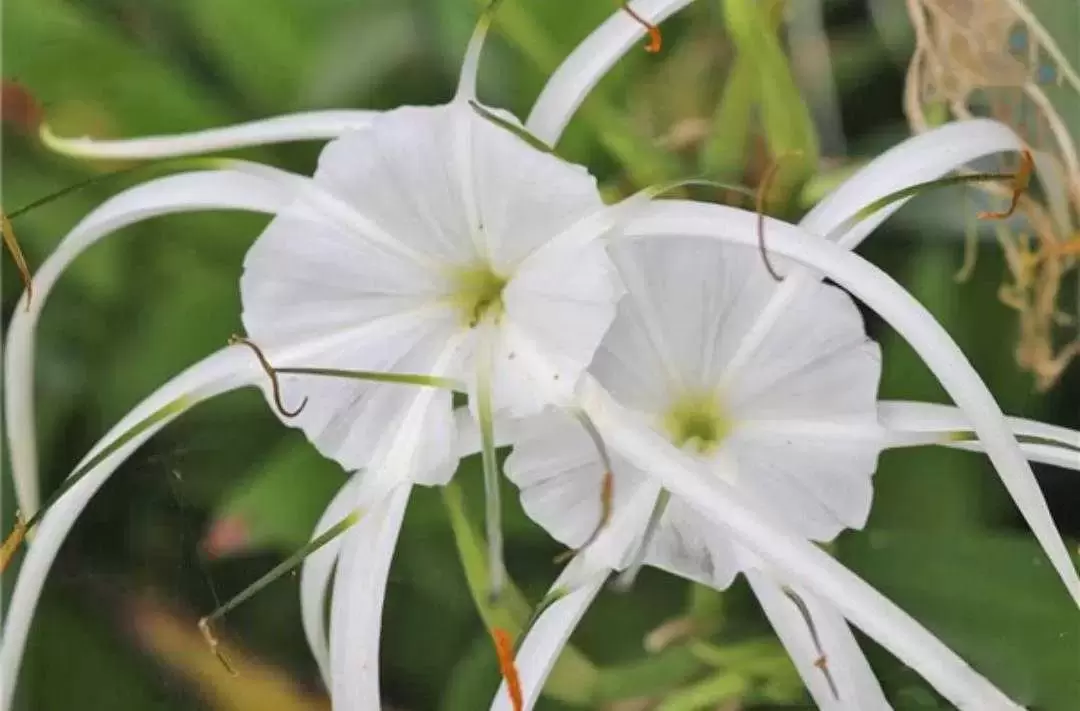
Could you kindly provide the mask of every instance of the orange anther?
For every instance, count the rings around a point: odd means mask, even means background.
[[[661,50],[662,44],[662,36],[658,26],[648,21],[634,10],[627,2],[623,2],[621,6],[624,11],[645,28],[649,36],[649,41],[645,46],[645,50],[650,53],[657,53]]]
[[[1016,209],[1020,196],[1028,189],[1034,168],[1034,162],[1032,154],[1025,149],[1021,154],[1021,163],[1013,177],[1013,186],[1010,204],[1005,211],[988,211],[978,213],[978,219],[1005,219],[1011,216]]]
[[[500,672],[506,683],[512,706],[513,711],[524,711],[524,699],[520,679],[514,661],[513,643],[509,633],[502,628],[494,627],[491,632],[497,654]]]

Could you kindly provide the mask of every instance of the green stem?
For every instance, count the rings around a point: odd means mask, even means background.
[[[461,563],[472,598],[479,614],[489,632],[496,627],[504,629],[517,643],[530,617],[531,606],[512,580],[507,577],[498,602],[494,604],[489,594],[489,574],[484,542],[468,516],[461,487],[451,480],[441,491]],[[577,649],[568,644],[563,650],[546,683],[544,694],[561,702],[577,706],[592,706],[599,673],[595,665]]]

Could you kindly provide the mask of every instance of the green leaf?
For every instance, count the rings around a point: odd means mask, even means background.
[[[998,534],[959,534],[941,535],[912,531],[889,531],[845,538],[841,543],[841,559],[874,586],[905,609],[968,662],[1025,707],[1047,711],[1073,709],[1080,694],[1080,675],[1076,674],[1080,651],[1080,616],[1039,547],[1032,539]],[[920,693],[916,688],[888,688],[897,704]],[[882,679],[887,686],[896,678],[883,672]]]

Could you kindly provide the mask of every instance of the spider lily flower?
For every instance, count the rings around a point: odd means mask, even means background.
[[[845,528],[862,528],[869,512],[878,453],[885,447],[950,442],[969,426],[954,408],[917,403],[877,403],[880,351],[865,335],[860,315],[846,293],[817,281],[777,319],[749,362],[733,361],[760,314],[781,287],[771,279],[756,250],[668,235],[610,247],[628,291],[590,369],[597,389],[619,402],[636,424],[690,456],[702,471],[730,485],[744,500],[798,537],[829,542]],[[625,570],[643,562],[722,590],[738,572],[744,572],[820,708],[872,709],[889,707],[845,622],[830,603],[800,586],[784,583],[784,573],[767,564],[685,499],[669,494],[660,481],[616,451],[608,459],[576,418],[564,412],[554,412],[521,429],[505,471],[520,488],[524,510],[562,543],[581,552],[588,562],[558,585],[572,589],[579,584],[597,591],[606,570]],[[1031,445],[1030,457],[1080,468],[1080,433],[1017,419],[1012,429],[1045,443]],[[590,543],[607,518],[624,533],[607,533],[605,545]],[[598,499],[608,475],[613,479],[609,513]]]
[[[43,515],[17,584],[1,643],[5,680],[2,710],[8,707],[32,611],[49,565],[74,518],[129,449],[199,399],[255,382],[263,386],[285,423],[300,427],[321,451],[348,469],[366,469],[351,504],[364,515],[341,540],[333,618],[333,695],[340,708],[370,708],[378,701],[376,645],[356,642],[377,628],[385,578],[412,484],[444,484],[459,462],[450,389],[466,390],[484,442],[494,592],[502,566],[492,424],[495,410],[519,417],[568,399],[613,317],[621,288],[603,245],[596,241],[625,211],[602,203],[593,176],[530,143],[512,117],[475,103],[475,77],[490,10],[469,43],[456,96],[444,107],[407,107],[380,114],[327,114],[296,116],[183,138],[155,138],[126,142],[63,141],[46,133],[50,145],[87,157],[154,157],[345,132],[325,147],[312,179],[260,165],[230,160],[220,169],[180,174],[142,184],[106,202],[72,231],[38,273],[34,304],[20,303],[7,341],[7,408],[14,472],[26,512],[34,513],[36,470],[31,394],[34,326],[49,291],[70,261],[96,241],[125,225],[162,214],[202,209],[241,209],[276,215],[246,257],[241,287],[243,321],[259,358],[230,348],[175,380],[124,419],[76,472],[73,482]],[[176,397],[163,405],[162,391]]]

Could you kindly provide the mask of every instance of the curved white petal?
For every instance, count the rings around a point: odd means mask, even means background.
[[[933,444],[982,453],[985,449],[980,441],[957,440],[955,434],[972,432],[972,427],[962,411],[952,406],[931,403],[884,401],[879,404],[879,415],[882,425],[888,431],[887,447],[903,447]],[[1080,471],[1080,432],[1063,427],[1021,418],[1008,417],[1007,421],[1015,436],[1040,440],[1020,442],[1021,451],[1032,461]]]
[[[342,546],[342,537],[338,536],[308,556],[302,565],[300,581],[300,599],[303,628],[307,642],[317,663],[325,685],[329,689],[332,684],[326,628],[326,603],[329,583]],[[311,538],[315,539],[326,532],[356,508],[362,479],[362,472],[351,476],[335,495],[322,514],[313,531]]]
[[[880,210],[841,234],[832,234],[837,228],[863,208],[882,198],[910,186],[939,178],[977,159],[1000,153],[1021,151],[1024,143],[1008,125],[988,119],[972,119],[950,123],[907,139],[881,154],[849,178],[805,215],[799,225],[807,231],[834,239],[844,246],[854,248],[879,225],[907,203],[910,198],[899,200]]]
[[[775,220],[766,220],[766,228],[772,236],[771,249],[824,273],[879,313],[916,350],[960,408],[964,410],[1000,477],[1074,599],[1080,604],[1080,581],[1032,472],[993,396],[950,336],[916,300],[885,273],[862,258],[837,245],[813,237],[797,227]],[[624,227],[625,238],[660,238],[674,234],[739,243],[751,247],[757,243],[757,214],[732,208],[681,201],[658,201]]]
[[[554,145],[573,114],[600,80],[629,49],[644,36],[646,30],[625,11],[617,10],[614,14],[577,46],[549,78],[528,117],[526,128],[535,136],[549,145]],[[637,0],[628,4],[643,18],[655,24],[688,5],[693,0]]]
[[[783,643],[818,707],[823,711],[880,711],[892,709],[846,621],[833,607],[809,591],[799,588],[794,590],[805,607],[813,626],[813,633],[796,603],[785,592],[783,586],[765,571],[748,566],[744,572],[767,617]]]
[[[822,550],[764,514],[724,481],[701,470],[699,462],[674,448],[648,428],[639,424],[592,380],[583,384],[582,403],[610,448],[657,478],[675,496],[681,497],[726,530],[748,550],[769,563],[784,578],[832,603],[844,616],[917,671],[944,696],[961,709],[982,710],[1020,708],[906,614]]]
[[[68,138],[57,136],[46,126],[42,128],[41,137],[44,144],[52,150],[75,157],[101,159],[148,159],[180,157],[268,144],[312,140],[330,140],[349,132],[367,128],[378,112],[354,110],[325,110],[295,113],[229,126],[181,134],[114,140],[99,140],[88,138]]]
[[[11,706],[23,652],[35,608],[50,567],[67,534],[86,505],[113,472],[151,436],[180,414],[179,410],[127,441],[90,470],[52,505],[36,527],[36,534],[27,549],[7,611],[0,646],[0,711],[8,711]],[[179,397],[191,398],[186,407],[226,391],[252,384],[264,376],[246,349],[233,347],[217,352],[176,376],[148,397],[118,422],[98,443],[80,463],[81,467],[132,428]]]
[[[925,434],[969,432],[973,430],[970,420],[960,408],[944,404],[906,401],[880,401],[877,406],[882,426],[895,433]],[[1041,439],[1080,451],[1080,432],[1064,427],[1023,418],[1006,417],[1015,435]]]
[[[38,318],[52,288],[67,266],[80,254],[100,239],[130,224],[162,215],[197,210],[241,210],[272,213],[288,203],[289,195],[281,186],[253,176],[233,171],[205,171],[180,174],[154,180],[134,187],[110,199],[85,217],[64,239],[34,275],[34,298],[27,309],[25,293],[15,309],[7,333],[4,382],[5,413],[13,476],[21,510],[29,516],[38,508],[36,431],[34,424],[33,390],[34,374],[34,334]]]
[[[909,200],[895,201],[840,234],[835,233],[847,220],[875,201],[917,183],[938,179],[974,160],[998,153],[1019,150],[1023,145],[1014,132],[1003,124],[983,118],[969,121],[954,122],[904,141],[870,162],[817,205],[800,221],[799,226],[810,233],[836,240],[843,247],[853,249],[879,225]],[[819,275],[804,269],[797,269],[789,274],[768,304],[760,313],[753,328],[740,345],[729,366],[728,378],[736,379],[743,368],[755,358],[757,349],[780,317],[790,309],[802,292],[819,279]],[[774,236],[771,230],[766,230],[766,243],[772,249]]]
[[[396,487],[367,508],[362,502],[355,502],[363,509],[363,517],[343,537],[331,605],[330,658],[332,700],[335,711],[368,711],[382,707],[379,689],[379,644],[382,628],[381,620],[389,570],[412,487],[406,484]]]

